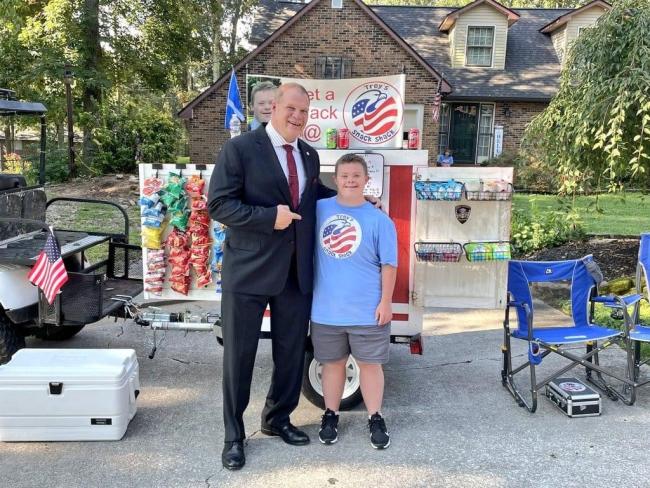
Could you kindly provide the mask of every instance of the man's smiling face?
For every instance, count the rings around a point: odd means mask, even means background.
[[[287,142],[292,143],[301,135],[307,121],[310,102],[308,95],[303,92],[300,88],[290,86],[285,88],[280,87],[277,93],[277,97],[273,104],[271,123],[277,131]]]

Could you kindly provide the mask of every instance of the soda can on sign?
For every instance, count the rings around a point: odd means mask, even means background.
[[[336,149],[337,145],[337,130],[334,128],[328,128],[325,133],[326,137],[326,148],[329,149]]]
[[[339,149],[348,149],[349,147],[349,133],[348,129],[344,128],[342,128],[338,130],[337,140],[337,144]]]
[[[419,148],[419,144],[420,136],[419,129],[415,128],[413,128],[409,130],[408,137],[408,148],[411,149],[417,149]]]

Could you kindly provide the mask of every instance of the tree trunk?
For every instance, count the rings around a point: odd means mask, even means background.
[[[84,43],[82,50],[82,67],[87,74],[85,83],[83,87],[82,102],[83,110],[88,116],[83,128],[83,159],[86,165],[92,165],[97,147],[93,141],[92,133],[97,124],[99,107],[101,102],[101,84],[100,80],[102,55],[99,31],[99,0],[83,0],[83,15],[81,24],[82,36]]]

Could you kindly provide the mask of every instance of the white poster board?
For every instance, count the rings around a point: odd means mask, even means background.
[[[282,83],[293,82],[298,83],[305,87],[310,97],[309,119],[303,133],[303,139],[316,148],[326,148],[326,130],[346,128],[349,132],[349,149],[369,148],[402,148],[402,130],[404,111],[405,83],[405,74],[370,78],[313,80],[309,79],[281,78]]]

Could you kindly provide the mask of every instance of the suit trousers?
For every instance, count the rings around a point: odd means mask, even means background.
[[[305,346],[311,307],[312,294],[301,294],[298,284],[294,258],[284,289],[278,295],[270,296],[222,292],[222,331],[224,351],[223,362],[223,411],[225,430],[224,442],[243,440],[246,436],[243,419],[243,414],[249,402],[252,376],[264,311],[268,303],[271,313],[271,331],[273,366],[272,378],[262,415],[262,424],[280,426],[288,422],[290,414],[298,405],[303,375]]]

